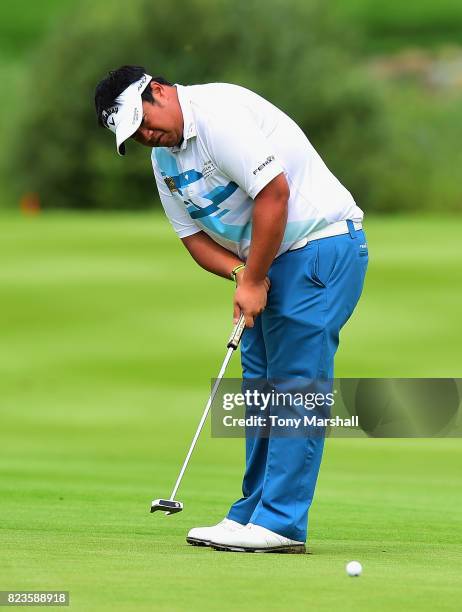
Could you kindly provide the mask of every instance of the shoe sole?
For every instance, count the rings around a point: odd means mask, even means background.
[[[306,554],[306,549],[305,545],[298,545],[284,546],[268,548],[249,548],[230,546],[223,545],[210,542],[209,545],[215,550],[225,552],[257,553],[269,553],[292,554]]]
[[[203,540],[190,537],[187,537],[186,540],[188,544],[195,546],[210,547],[211,543],[211,541],[207,540]]]

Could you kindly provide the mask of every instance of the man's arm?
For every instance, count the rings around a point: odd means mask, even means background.
[[[243,263],[235,254],[229,251],[214,241],[205,232],[201,231],[197,233],[181,239],[183,243],[193,258],[201,267],[210,272],[219,276],[230,279],[232,270],[238,265]]]
[[[234,300],[234,320],[237,320],[241,312],[245,315],[246,327],[253,327],[255,317],[263,311],[266,305],[268,285],[266,278],[270,266],[281,244],[287,221],[289,192],[289,187],[285,176],[281,173],[268,183],[255,197],[252,221],[252,234],[249,254],[244,272],[235,293]]]
[[[266,305],[267,292],[269,288],[267,273],[281,243],[287,220],[287,205],[289,197],[289,188],[284,175],[280,174],[264,187],[255,198],[252,221],[253,225],[250,250],[245,269],[239,272],[237,277],[238,283],[234,299],[234,318],[236,322],[242,310],[246,318],[247,327],[253,327],[254,318],[263,311]],[[230,278],[231,271],[242,262],[236,255],[219,245],[203,232],[192,235],[181,239],[195,261],[202,267],[210,272],[225,278]]]
[[[246,281],[253,283],[258,283],[264,280],[281,244],[287,221],[289,193],[289,187],[285,176],[281,173],[267,184],[255,198],[252,219],[252,232],[250,248],[246,266]]]

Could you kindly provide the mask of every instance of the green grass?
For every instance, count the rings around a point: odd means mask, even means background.
[[[1,589],[70,589],[73,610],[307,610],[365,610],[457,610],[461,599],[462,492],[460,486],[461,445],[459,440],[329,440],[310,522],[310,556],[222,554],[185,545],[184,536],[189,527],[219,520],[238,494],[243,463],[242,440],[211,439],[205,430],[181,489],[186,511],[170,518],[148,514],[149,502],[155,496],[168,495],[222,357],[231,321],[232,284],[203,273],[188,257],[163,218],[153,215],[80,216],[55,214],[34,219],[2,216],[0,299],[2,307],[2,341],[0,345],[1,449],[0,491],[1,507]],[[344,333],[337,363],[338,376],[460,376],[462,284],[460,235],[462,218],[369,219],[367,226],[371,260],[365,292],[357,312]],[[349,579],[343,564],[357,557],[365,568],[361,579]],[[236,358],[228,374],[239,375],[239,364]]]

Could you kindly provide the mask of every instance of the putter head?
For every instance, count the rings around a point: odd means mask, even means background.
[[[158,499],[154,499],[151,504],[151,508],[150,512],[152,513],[156,511],[164,511],[166,515],[168,515],[180,512],[183,510],[183,503],[178,501],[172,500]]]

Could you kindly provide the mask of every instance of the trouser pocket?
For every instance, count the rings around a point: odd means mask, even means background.
[[[328,284],[334,274],[338,257],[338,253],[336,241],[329,238],[313,241],[310,246],[313,251],[308,263],[308,276],[311,281],[318,286],[325,288]]]

